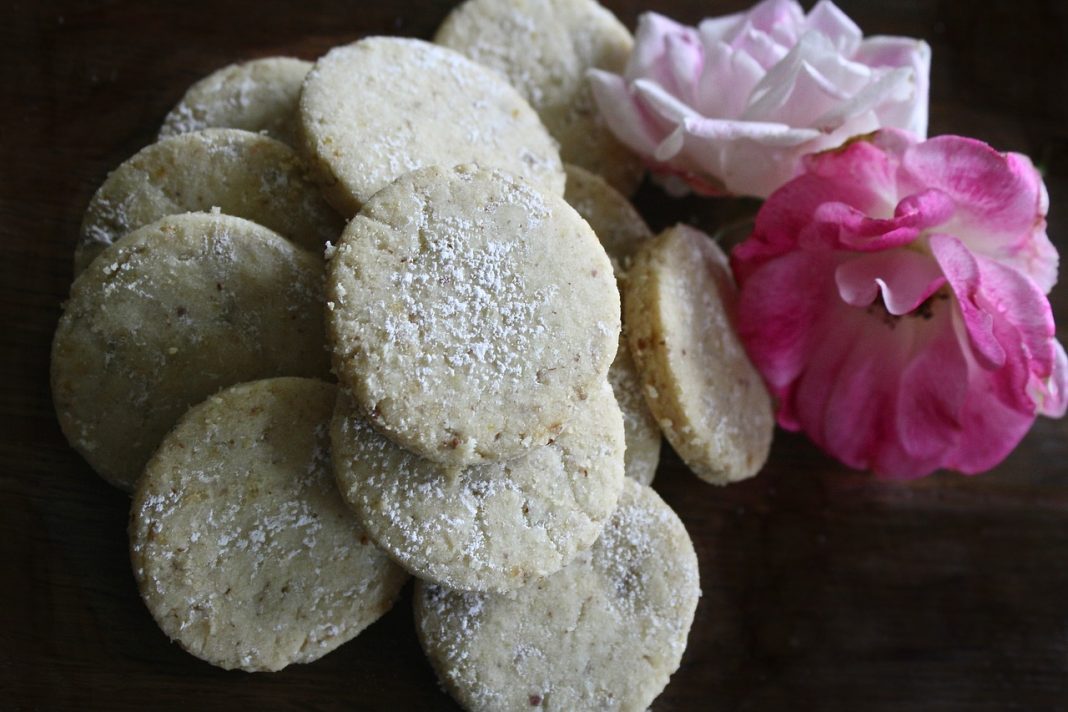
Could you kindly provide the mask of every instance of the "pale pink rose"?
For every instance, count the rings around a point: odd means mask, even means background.
[[[647,161],[654,170],[677,175],[698,192],[766,196],[795,175],[802,155],[841,145],[847,138],[883,127],[901,128],[923,138],[927,129],[930,47],[923,41],[900,37],[863,37],[861,30],[831,2],[822,0],[806,15],[794,0],[765,0],[747,12],[704,21],[695,29],[650,12],[640,17],[635,46],[623,76],[592,69],[589,75],[601,114],[614,134]]]
[[[1060,417],[1068,404],[1068,360],[1055,335],[1053,316],[1045,295],[1056,281],[1058,256],[1044,231],[1048,197],[1038,174],[1026,156],[999,153],[980,141],[947,135],[918,143],[907,133],[888,129],[838,149],[805,157],[804,172],[771,195],[758,213],[753,234],[733,251],[732,264],[740,289],[737,315],[741,339],[778,401],[777,420],[784,429],[801,430],[846,465],[892,477],[919,477],[941,467],[972,474],[992,468],[1014,448],[1039,414]]]

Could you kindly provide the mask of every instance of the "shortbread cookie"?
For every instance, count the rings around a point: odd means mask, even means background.
[[[655,236],[629,201],[601,178],[575,165],[565,164],[567,183],[564,199],[589,223],[612,260],[618,278],[622,280],[634,254],[643,244]],[[610,368],[608,377],[625,419],[626,431],[626,475],[645,485],[652,483],[659,459],[661,440],[660,429],[644,401],[639,380],[625,340],[621,337],[615,361]]]
[[[505,591],[555,572],[593,544],[614,509],[624,480],[624,421],[607,383],[595,388],[555,442],[541,446],[516,459],[474,466],[455,472],[406,452],[370,428],[347,395],[340,395],[332,426],[334,469],[343,498],[352,506],[372,539],[411,573],[455,589]]]
[[[303,80],[313,65],[309,62],[287,57],[270,57],[230,65],[220,69],[191,86],[165,119],[159,134],[161,138],[211,127],[225,127],[265,133],[292,146],[296,145],[298,133],[298,102]]]
[[[608,258],[589,227],[562,198],[540,192],[509,175],[468,165],[449,168],[429,167],[403,177],[375,195],[345,231],[327,271],[328,329],[335,371],[375,427],[406,449],[433,461],[458,466],[513,457],[556,436],[578,403],[604,379],[615,352],[620,326],[619,297]]]
[[[191,654],[222,668],[264,671],[315,660],[349,640],[388,611],[408,575],[371,543],[338,494],[330,467],[328,426],[335,398],[335,386],[309,379],[279,378],[237,385],[192,408],[166,437],[145,470],[134,498],[130,520],[131,558],[142,597],[162,630]]]
[[[468,162],[497,167],[526,179],[546,191],[562,196],[565,178],[556,146],[529,105],[502,77],[455,52],[412,38],[373,37],[333,49],[318,61],[306,80],[300,102],[304,145],[328,200],[346,216],[354,215],[375,192],[403,174],[427,165],[449,166]]]
[[[674,512],[649,488],[627,480],[617,510],[594,546],[562,571],[507,594],[461,593],[423,582],[417,584],[415,602],[416,626],[422,645],[445,688],[468,710],[602,710],[645,711],[680,664],[700,593],[697,558],[687,532]]]
[[[617,275],[622,277],[631,262],[633,255],[640,247],[653,238],[654,234],[629,200],[599,177],[578,166],[565,164],[567,180],[564,199],[590,224],[616,267]]]
[[[100,252],[130,231],[169,215],[219,208],[224,213],[251,220],[272,229],[302,247],[319,253],[327,241],[335,241],[343,228],[343,222],[308,179],[299,157],[287,146],[268,137],[233,129],[211,129],[165,139],[140,151],[112,172],[90,201],[75,254],[75,273],[79,275]]]
[[[616,400],[623,415],[626,447],[625,454],[625,472],[626,476],[644,485],[649,485],[653,481],[659,460],[662,438],[660,428],[645,402],[641,388],[641,383],[625,340],[621,335],[616,357],[609,370],[608,377]]]
[[[711,239],[695,229],[680,225],[665,231],[638,253],[625,283],[624,303],[628,342],[640,376],[646,401],[672,446],[698,477],[718,485],[756,475],[768,456],[774,424],[770,396],[739,341],[730,317],[736,292],[725,255]]]
[[[243,219],[223,215],[196,213],[168,217],[131,233],[100,255],[74,283],[54,338],[51,367],[52,391],[59,422],[68,440],[106,481],[130,491],[155,447],[186,409],[223,387],[244,381],[286,375],[328,378],[328,354],[324,351],[322,305],[322,258],[299,249],[270,230]]]
[[[632,195],[644,173],[641,161],[613,136],[598,113],[586,74],[592,67],[622,74],[633,45],[633,37],[612,13],[593,0],[468,0],[447,17],[434,40],[504,74],[537,112],[551,135],[559,142],[562,159],[601,175],[621,192]]]

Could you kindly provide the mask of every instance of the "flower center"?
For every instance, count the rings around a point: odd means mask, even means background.
[[[876,298],[866,309],[866,313],[876,318],[892,330],[896,327],[898,322],[903,319],[920,319],[924,321],[930,321],[935,315],[936,303],[948,300],[950,296],[948,288],[944,286],[932,294],[914,309],[906,314],[898,315],[893,314],[888,310],[881,293],[877,294]]]

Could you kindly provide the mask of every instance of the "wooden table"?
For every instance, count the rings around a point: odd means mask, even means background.
[[[127,558],[127,497],[103,483],[65,443],[53,414],[48,384],[49,343],[71,278],[71,255],[82,210],[107,171],[152,140],[163,116],[191,82],[230,61],[279,53],[314,59],[332,46],[369,34],[402,34],[428,38],[449,9],[449,0],[400,0],[396,3],[188,0],[173,2],[8,2],[1,11],[0,197],[3,381],[0,391],[0,550],[5,582],[0,590],[0,709],[334,709],[453,709],[417,648],[407,591],[393,611],[354,641],[318,662],[277,673],[252,675],[213,669],[166,641],[139,600]],[[656,486],[690,529],[699,554],[704,592],[683,664],[654,710],[1068,710],[1068,422],[1042,420],[998,470],[973,479],[947,473],[909,484],[884,484],[840,467],[798,436],[780,433],[762,476],[722,490],[700,484],[667,448]],[[1052,203],[1050,234],[1064,251],[1068,240],[1068,10],[1053,0],[882,3],[842,0],[841,5],[870,33],[924,36],[934,48],[931,133],[969,133],[1003,149],[1027,152],[1045,167]],[[683,219],[712,229],[731,209],[703,199],[671,200],[646,185],[637,202],[656,228]],[[641,9],[652,8],[686,21],[742,8],[743,3],[688,0],[619,0],[608,3],[630,27]],[[1062,284],[1051,295],[1061,324],[1068,324],[1068,290]]]

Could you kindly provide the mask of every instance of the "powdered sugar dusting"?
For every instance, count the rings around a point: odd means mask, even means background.
[[[378,190],[406,172],[430,165],[450,166],[469,161],[502,168],[558,195],[563,191],[563,174],[556,146],[527,103],[502,77],[447,49],[412,39],[375,37],[332,50],[312,70],[302,96],[301,120],[319,161],[321,183],[331,192],[333,202],[354,212]]]
[[[504,174],[461,165],[453,169],[428,168],[409,175],[380,192],[350,224],[330,263],[327,286],[336,370],[375,425],[408,448],[434,461],[463,465],[515,456],[559,432],[575,405],[605,372],[619,334],[618,299],[608,260],[587,227],[566,204]]]
[[[246,380],[279,375],[326,376],[329,360],[322,350],[322,263],[260,226],[233,217],[200,213],[169,217],[134,232],[106,251],[87,273],[76,281],[57,332],[52,370],[54,396],[61,424],[72,443],[105,478],[130,490],[157,444],[187,408],[223,387]]]
[[[636,370],[625,340],[621,338],[616,358],[609,370],[608,378],[623,415],[626,438],[625,464],[627,476],[643,484],[649,485],[654,477],[659,458],[661,445],[661,432],[658,424],[647,406],[642,392],[640,379]]]
[[[592,0],[509,2],[494,0],[469,0],[455,9],[436,33],[435,42],[455,50],[504,75],[524,98],[529,101],[550,133],[560,143],[563,159],[610,175],[610,181],[629,191],[635,189],[640,172],[636,159],[612,137],[598,116],[586,74],[592,67],[622,73],[632,46],[630,34],[613,14]]]
[[[434,235],[425,241],[417,258],[406,261],[389,279],[399,299],[383,320],[385,358],[397,351],[417,351],[411,372],[422,389],[461,378],[467,386],[489,392],[499,392],[504,379],[528,380],[537,375],[530,372],[544,360],[547,330],[544,314],[557,296],[558,288],[554,283],[530,288],[520,267],[531,260],[531,246],[509,234],[498,240],[492,235],[480,245],[471,245],[471,233],[485,227],[466,217],[448,215],[432,221],[424,208],[417,230]],[[537,228],[548,216],[548,209],[531,190],[522,195],[522,222],[514,227],[519,236]]]
[[[211,129],[169,138],[142,149],[112,172],[94,195],[86,211],[76,255],[76,270],[80,272],[106,247],[129,232],[169,215],[219,208],[221,212],[257,222],[304,248],[319,251],[327,240],[335,239],[343,227],[340,218],[326,203],[315,186],[304,176],[305,169],[294,151],[278,141],[241,130]]]
[[[131,547],[143,596],[162,627],[193,653],[221,666],[275,670],[289,663],[314,659],[351,637],[386,609],[405,577],[367,541],[360,526],[338,497],[330,470],[327,419],[333,404],[334,388],[324,383],[301,379],[278,379],[239,386],[219,394],[191,413],[162,445],[134,505]]]
[[[226,66],[192,85],[181,100],[166,117],[160,131],[160,138],[196,131],[212,127],[231,127],[256,132],[262,131],[275,138],[293,145],[296,138],[296,113],[301,84],[312,64],[299,60],[282,57],[272,57]]]
[[[359,514],[370,535],[413,573],[458,589],[507,590],[559,569],[594,541],[611,512],[622,485],[622,421],[607,387],[598,390],[555,442],[511,461],[473,466],[453,472],[408,453],[373,430],[356,412],[350,396],[339,397],[332,433],[336,455],[335,468],[342,493]]]
[[[468,708],[520,708],[536,697],[542,707],[556,710],[607,708],[644,709],[661,690],[680,661],[699,594],[696,556],[680,521],[650,489],[628,481],[618,509],[589,553],[549,578],[508,594],[464,594],[423,583],[417,591],[417,623],[421,640],[444,685]]]

